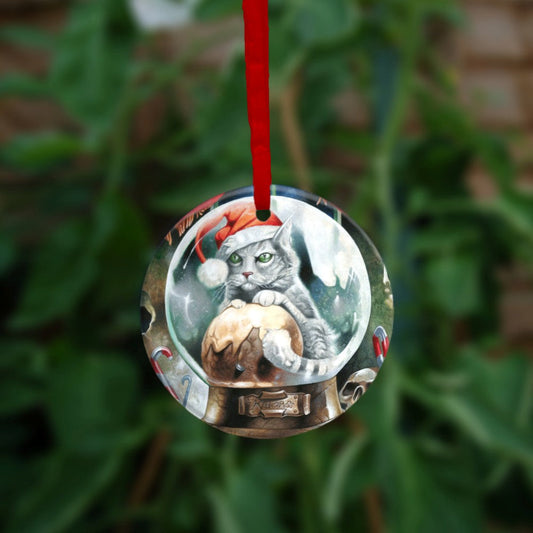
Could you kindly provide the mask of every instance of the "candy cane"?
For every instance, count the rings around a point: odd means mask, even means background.
[[[378,365],[378,367],[381,367],[387,354],[389,346],[389,340],[387,334],[385,330],[382,326],[378,326],[375,330],[373,336],[373,345]]]
[[[161,356],[165,356],[168,360],[173,360],[173,355],[170,349],[166,347],[160,346],[153,350],[150,359],[152,366],[158,377],[165,387],[176,400],[180,401],[177,394],[173,389],[171,385],[160,366],[159,361],[158,361]]]

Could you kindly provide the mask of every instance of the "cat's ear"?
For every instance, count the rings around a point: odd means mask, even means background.
[[[273,237],[274,242],[282,247],[291,247],[291,242],[292,224],[290,220],[282,224]]]

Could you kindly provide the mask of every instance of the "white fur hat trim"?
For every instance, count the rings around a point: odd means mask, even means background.
[[[225,260],[235,251],[251,243],[271,238],[280,230],[281,226],[256,226],[245,228],[226,238],[220,248],[217,255]]]

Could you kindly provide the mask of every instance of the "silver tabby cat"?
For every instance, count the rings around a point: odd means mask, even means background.
[[[228,306],[241,307],[246,303],[256,303],[264,306],[277,305],[286,309],[296,321],[301,331],[304,343],[304,356],[300,357],[292,351],[287,331],[270,330],[263,339],[264,356],[274,365],[285,370],[311,375],[324,375],[330,368],[326,359],[334,355],[334,337],[327,324],[321,317],[307,289],[299,277],[300,261],[291,244],[291,232],[290,223],[285,222],[272,238],[254,242],[232,252],[226,259],[229,271],[225,286],[224,300],[220,307],[220,312]],[[220,249],[221,255],[225,256],[224,246]]]

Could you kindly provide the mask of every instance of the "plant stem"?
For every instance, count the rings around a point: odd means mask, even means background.
[[[298,119],[297,108],[297,101],[301,91],[301,77],[300,73],[296,73],[291,79],[289,83],[281,93],[279,99],[281,126],[298,187],[303,190],[312,191],[312,186],[309,161],[305,148],[304,139]]]
[[[383,247],[384,254],[388,267],[389,274],[395,275],[398,267],[397,260],[397,247],[400,223],[400,217],[395,205],[392,171],[392,162],[394,151],[407,115],[412,86],[412,80],[415,73],[415,66],[418,47],[418,35],[420,23],[417,1],[406,2],[406,27],[404,45],[400,50],[400,63],[396,77],[395,87],[388,117],[379,135],[377,151],[374,160],[374,167],[378,191],[378,202],[383,223],[384,240]]]
[[[128,506],[132,510],[138,508],[145,500],[154,484],[157,476],[161,468],[166,451],[171,439],[171,433],[167,430],[163,429],[156,434],[148,450],[146,457],[133,486],[130,496]],[[117,529],[117,533],[126,533],[132,530],[132,526],[130,522],[125,522]]]

